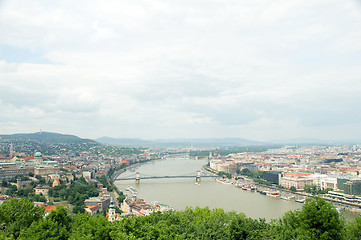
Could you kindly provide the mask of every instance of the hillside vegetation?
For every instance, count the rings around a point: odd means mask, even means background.
[[[95,141],[88,139],[83,139],[73,135],[69,135],[56,133],[46,132],[38,132],[34,133],[23,133],[8,135],[0,135],[1,140],[5,140],[13,142],[26,141],[33,141],[49,143],[55,144],[66,143],[96,143]]]

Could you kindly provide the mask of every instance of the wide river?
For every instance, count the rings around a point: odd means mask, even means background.
[[[131,186],[138,191],[138,197],[143,199],[147,202],[158,201],[166,204],[177,210],[182,210],[188,207],[197,207],[222,208],[227,211],[243,212],[247,216],[257,219],[264,218],[268,221],[272,219],[281,217],[287,211],[301,208],[302,204],[277,198],[262,195],[256,192],[246,191],[231,185],[220,184],[211,178],[202,178],[200,185],[195,185],[195,178],[179,178],[177,179],[141,179],[139,184],[135,184],[135,180],[129,180],[115,181],[115,185],[125,193],[130,193],[125,190],[127,186]],[[175,157],[148,163],[140,166],[135,171],[139,172],[141,176],[173,176],[194,174],[206,163],[206,159],[197,160],[186,157]],[[118,177],[123,178],[136,175],[134,171],[127,171]]]

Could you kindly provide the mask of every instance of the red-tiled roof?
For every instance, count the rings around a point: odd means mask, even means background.
[[[126,159],[122,159],[124,160],[121,160],[121,164],[125,164],[128,165],[129,163]]]
[[[101,206],[96,205],[94,206],[88,206],[88,207],[91,211],[95,211],[101,208],[99,207]]]
[[[56,210],[56,208],[57,207],[48,205],[46,206],[45,207],[45,211],[43,212],[48,213],[50,213],[52,209],[53,210]]]
[[[311,175],[311,173],[285,173],[285,176],[307,176]]]
[[[35,158],[33,157],[35,156],[29,156],[25,158],[25,161],[27,161]]]

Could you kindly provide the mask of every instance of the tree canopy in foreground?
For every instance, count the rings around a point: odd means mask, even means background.
[[[337,211],[331,204],[316,196],[316,199],[308,199],[301,210],[289,211],[282,217],[268,223],[263,219],[254,219],[246,217],[243,213],[227,212],[221,209],[195,208],[188,208],[182,211],[170,211],[163,213],[158,212],[146,217],[125,217],[121,221],[111,222],[101,215],[92,216],[82,213],[72,214],[60,206],[43,219],[43,208],[34,207],[33,203],[25,199],[12,199],[3,203],[0,207],[0,239],[100,239],[104,240],[119,239],[249,239],[299,239],[316,239],[329,240],[348,239],[355,240],[361,237],[361,217],[347,223],[342,219]]]

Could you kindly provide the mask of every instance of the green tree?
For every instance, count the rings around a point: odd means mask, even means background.
[[[87,214],[75,214],[74,219],[71,230],[72,230],[69,239],[77,240],[80,239],[95,239],[110,240],[111,224],[108,219],[103,216],[99,214],[94,216],[91,216]]]
[[[81,206],[75,206],[73,209],[73,213],[84,213],[85,211],[84,207],[85,209],[85,205]]]
[[[224,177],[224,176],[228,178],[229,179],[233,178],[231,177],[233,176],[229,173],[223,171],[219,171],[221,172],[218,172],[218,176]]]
[[[234,212],[226,212],[222,209],[195,208],[195,209],[188,208],[183,211],[170,211],[162,213],[157,212],[145,217],[125,218],[122,221],[113,223],[113,229],[110,234],[113,239],[265,239],[264,232],[267,232],[270,225],[263,220],[258,221],[248,218],[243,214],[238,214]]]
[[[305,204],[303,206],[302,210],[288,212],[278,221],[274,222],[274,233],[278,238],[285,239],[310,239],[333,240],[343,239],[344,235],[344,224],[343,219],[341,219],[336,209],[332,205],[332,204],[319,197],[315,197],[315,199],[307,199]]]
[[[8,187],[8,183],[4,178],[2,181],[2,187]]]
[[[296,192],[297,191],[296,187],[292,186],[290,188],[291,191]]]
[[[361,216],[359,216],[353,221],[348,222],[346,229],[346,233],[347,239],[352,240],[357,240],[361,239]]]
[[[6,236],[12,236],[16,238],[19,236],[21,229],[27,228],[34,222],[41,220],[45,208],[38,207],[34,207],[34,203],[24,198],[20,199],[13,198],[3,203],[0,208],[0,225]]]
[[[69,233],[71,226],[72,219],[71,218],[63,207],[59,207],[55,210],[51,211],[49,215],[43,221],[35,222],[28,228],[21,231],[19,239],[40,240],[44,239],[65,240],[69,238]]]
[[[9,189],[7,189],[5,193],[6,195],[15,196],[17,192],[17,187],[15,185],[11,185]]]

